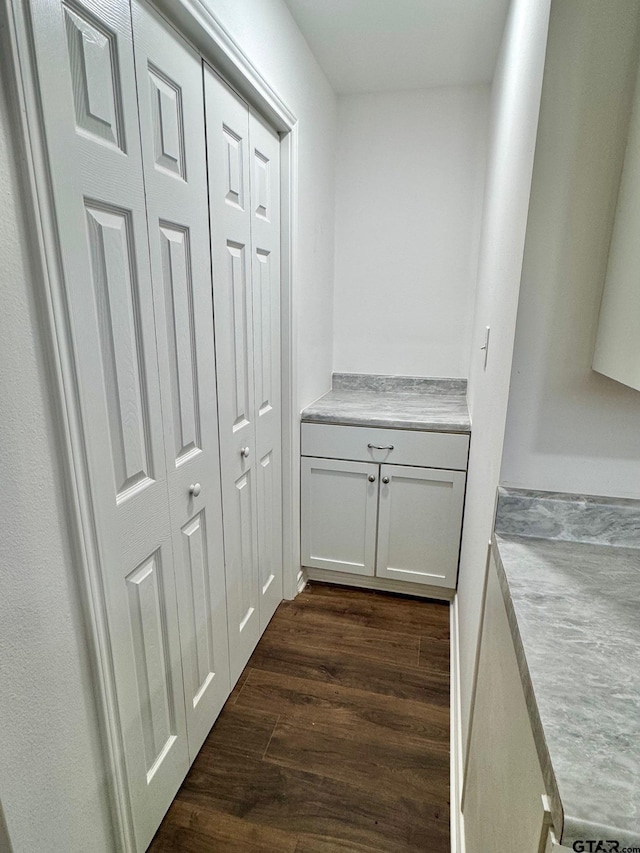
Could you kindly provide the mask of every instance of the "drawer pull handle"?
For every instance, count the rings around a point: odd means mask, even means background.
[[[390,444],[391,445],[382,446],[371,444],[373,443],[368,443],[367,447],[370,449],[383,450],[392,450],[394,449],[394,445]]]

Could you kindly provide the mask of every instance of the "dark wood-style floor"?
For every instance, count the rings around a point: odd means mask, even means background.
[[[154,853],[406,853],[449,853],[449,607],[445,604],[312,583],[294,602],[281,604],[197,758],[149,849]]]

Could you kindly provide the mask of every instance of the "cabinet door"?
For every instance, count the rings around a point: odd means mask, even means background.
[[[181,644],[189,752],[193,761],[230,691],[219,459],[205,141],[201,59],[148,4],[135,0],[132,10],[149,239],[159,359],[167,472]]]
[[[302,561],[305,566],[373,576],[375,565],[376,513],[378,493],[378,464],[302,457]]]
[[[385,578],[428,584],[441,587],[455,588],[458,562],[465,481],[464,472],[388,465],[382,465],[381,469],[376,576]]]

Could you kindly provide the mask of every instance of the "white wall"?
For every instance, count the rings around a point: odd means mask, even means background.
[[[390,93],[343,96],[339,99],[336,185],[335,248],[334,370],[342,372],[383,373],[455,377],[467,377],[477,266],[477,253],[484,186],[489,99],[489,86],[467,86]]]
[[[296,289],[294,295],[294,307],[298,320],[298,343],[296,364],[298,380],[298,410],[330,388],[332,365],[335,141],[337,110],[337,98],[282,0],[201,0],[212,11],[299,120],[299,167]]]
[[[53,851],[100,853],[113,850],[95,711],[90,697],[88,664],[65,526],[65,508],[54,440],[55,433],[45,360],[39,340],[34,294],[41,286],[27,266],[28,250],[16,182],[17,162],[7,134],[11,125],[3,102],[0,108],[0,281],[0,376],[2,399],[0,410],[0,565],[3,571],[0,598],[0,647],[2,651],[2,677],[0,681],[0,801],[14,853]],[[300,209],[296,303],[300,329],[298,348],[298,405],[302,406],[329,388],[332,364],[334,164],[336,99],[282,0],[208,0],[209,5],[266,78],[299,117],[299,187]],[[8,846],[0,819],[0,850]]]
[[[458,600],[462,726],[464,743],[467,735],[473,686],[488,542],[491,536],[494,502],[502,454],[515,326],[544,62],[550,0],[512,0],[492,91],[490,143],[478,275],[478,290],[473,332],[469,382],[469,403],[472,420],[472,436],[459,577]],[[491,326],[491,338],[486,369],[481,349],[485,326]]]
[[[519,308],[501,481],[509,485],[580,493],[640,497],[640,393],[592,371],[591,364],[629,118],[630,98],[637,68],[640,13],[636,0],[618,0],[613,4],[603,4],[597,0],[563,0],[553,6]]]
[[[4,811],[6,828],[0,816],[0,849],[6,851],[8,832],[14,853],[41,851],[99,852],[113,849],[87,652],[79,616],[79,601],[72,571],[55,443],[56,429],[48,395],[49,381],[37,323],[36,282],[29,267],[25,225],[20,204],[21,189],[16,178],[16,161],[9,130],[15,118],[7,112],[5,85],[0,95],[0,399],[0,649],[2,654],[0,688],[0,814]]]

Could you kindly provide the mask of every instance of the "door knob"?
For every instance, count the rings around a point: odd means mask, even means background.
[[[370,481],[371,483],[375,482],[376,477],[372,474],[368,476],[369,483]]]
[[[198,483],[194,483],[196,484],[191,484],[189,488],[189,492],[193,497],[197,497],[200,495],[201,491],[201,485]]]
[[[242,447],[240,451],[240,455],[244,458],[245,458],[249,457],[250,453],[250,448],[248,447]]]
[[[388,476],[384,476],[383,478],[382,476],[382,483],[386,485],[387,484],[389,484],[390,480]]]

